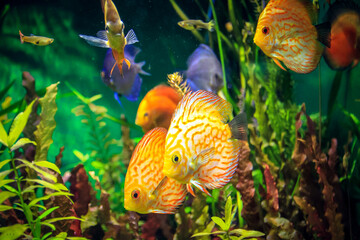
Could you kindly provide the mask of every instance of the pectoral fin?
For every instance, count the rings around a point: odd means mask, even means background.
[[[203,192],[207,194],[207,195],[211,197],[211,195],[204,186],[200,185],[202,184],[195,180],[190,180],[191,185],[192,184]]]
[[[105,48],[110,48],[108,41],[107,41],[103,39],[91,36],[83,35],[80,34],[79,36],[87,41],[88,43],[89,44],[93,46]]]
[[[279,67],[285,71],[287,71],[282,65],[279,61],[278,59],[273,58],[273,60]]]
[[[164,185],[165,185],[168,180],[168,178],[166,175],[160,182],[155,189],[151,194],[150,199],[153,199],[157,197],[155,196],[158,196],[160,191]]]
[[[187,184],[186,185],[187,190],[190,194],[191,192],[191,195],[195,197],[195,194],[191,185],[191,183],[189,183]]]
[[[128,45],[133,44],[137,42],[138,42],[138,40],[133,30],[131,28],[127,34],[125,38],[126,38],[126,44]]]

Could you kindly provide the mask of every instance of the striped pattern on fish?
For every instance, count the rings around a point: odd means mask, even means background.
[[[207,193],[206,189],[220,188],[230,181],[234,173],[238,163],[239,155],[242,144],[239,140],[232,138],[232,134],[228,123],[232,113],[232,108],[230,104],[213,93],[202,90],[194,92],[188,92],[179,103],[175,112],[166,137],[164,169],[163,170],[165,175],[187,185],[189,192],[192,184]],[[174,163],[174,156],[179,156],[179,163]]]
[[[125,179],[125,208],[129,210],[141,213],[148,213],[152,212],[157,213],[174,213],[176,209],[184,200],[187,193],[185,186],[172,179],[165,179],[162,186],[158,187],[159,185],[165,177],[162,172],[164,155],[165,139],[167,131],[163,128],[154,128],[146,134],[144,136],[138,144],[135,149],[132,156]]]
[[[313,19],[311,19],[312,14],[310,6],[306,6],[303,2],[296,0],[271,0],[260,15],[254,39],[254,41],[263,51],[266,55],[272,58],[278,66],[285,70],[279,61],[283,62],[285,66],[294,71],[300,73],[308,73],[314,70],[317,66],[320,60],[324,48],[318,40],[318,35],[316,27],[312,23]]]

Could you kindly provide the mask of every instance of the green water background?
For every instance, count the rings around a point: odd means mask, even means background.
[[[179,27],[177,23],[180,19],[169,2],[164,0],[114,1],[122,20],[125,24],[125,34],[132,28],[140,41],[134,45],[141,48],[142,52],[137,57],[136,61],[147,61],[144,70],[152,74],[149,76],[142,76],[143,82],[139,100],[131,103],[122,97],[123,109],[113,97],[113,92],[102,83],[100,76],[106,49],[91,46],[77,35],[82,34],[95,36],[96,32],[104,29],[104,19],[99,0],[55,1],[0,1],[2,10],[7,4],[10,8],[1,20],[0,37],[0,89],[4,88],[11,80],[16,80],[14,85],[9,92],[14,102],[23,98],[25,91],[21,84],[21,75],[23,71],[29,71],[36,80],[36,89],[40,89],[59,81],[59,96],[57,100],[58,110],[56,117],[57,126],[53,136],[54,142],[51,147],[48,158],[53,161],[61,146],[65,146],[62,171],[69,170],[80,161],[71,152],[76,149],[84,153],[88,152],[88,130],[84,125],[70,110],[81,103],[75,96],[65,95],[71,91],[63,82],[68,82],[85,96],[89,97],[102,93],[103,98],[94,103],[107,107],[110,114],[117,117],[124,113],[130,122],[134,122],[138,105],[145,94],[157,84],[166,82],[167,74],[177,71],[186,69],[186,59],[199,44],[191,33]],[[318,69],[309,74],[301,74],[291,73],[294,79],[293,100],[298,104],[305,102],[308,113],[319,113],[318,91]],[[350,71],[347,78],[343,76],[337,101],[350,112],[360,118],[360,102],[355,100],[360,98],[360,65]],[[322,58],[321,63],[322,95],[322,112],[326,113],[332,81],[336,72],[330,69]],[[43,47],[20,43],[18,32],[20,30],[26,35],[33,34],[55,38],[54,43],[49,46]],[[185,0],[177,2],[190,18],[201,19],[202,15],[194,1]],[[341,119],[334,117],[332,137],[347,138],[347,131],[343,131]],[[112,138],[121,138],[120,125],[107,121]],[[220,28],[225,32],[223,24],[227,21],[225,9],[219,7],[215,2],[215,7],[220,19]],[[139,131],[131,131],[131,137],[140,137],[144,134]],[[199,1],[202,6],[207,9],[208,1]],[[121,151],[120,147],[114,151]]]

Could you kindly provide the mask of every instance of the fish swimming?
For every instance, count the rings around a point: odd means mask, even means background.
[[[123,61],[125,61],[129,69],[132,66],[129,60],[125,58],[124,51],[125,46],[136,43],[138,41],[134,32],[131,28],[125,37],[124,32],[125,25],[121,20],[115,5],[111,0],[103,0],[103,6],[106,29],[105,31],[100,31],[97,33],[97,37],[89,36],[80,34],[79,36],[87,41],[91,45],[99,47],[107,48],[111,48],[113,56],[116,62],[110,72],[111,77],[114,68],[117,64],[121,75],[123,75]]]
[[[331,47],[325,49],[324,53],[324,57],[327,63],[332,69],[337,70],[341,70],[346,68],[350,66],[355,67],[359,63],[360,57],[360,7],[352,1],[349,0],[345,1],[338,1],[332,4],[328,13],[328,17],[332,24],[331,29]]]
[[[20,40],[22,44],[25,42],[31,43],[38,46],[45,46],[51,44],[54,40],[55,39],[41,36],[29,35],[31,36],[24,36],[19,29]]]
[[[229,121],[232,114],[232,108],[231,104],[213,93],[202,90],[194,92],[190,92],[185,95],[179,103],[176,109],[166,137],[163,173],[168,177],[176,180],[186,185],[189,192],[194,195],[192,185],[209,195],[208,189],[220,188],[229,182],[233,175],[238,164],[240,151],[247,139],[247,131],[246,114],[242,113],[234,117],[233,120]]]
[[[312,71],[317,67],[324,49],[323,44],[330,48],[330,23],[327,22],[314,26],[313,23],[316,17],[311,1],[299,0],[270,0],[265,8],[260,15],[257,26],[254,38],[255,43],[267,56],[271,57],[274,61],[281,69],[286,70],[282,65],[281,62],[288,68],[298,73],[308,73]]]
[[[213,20],[212,20],[207,23],[206,23],[201,20],[192,20],[188,19],[190,20],[179,21],[178,24],[181,27],[187,30],[208,29],[207,30],[211,32],[214,31],[214,25],[215,25]]]
[[[154,88],[147,93],[140,103],[138,109],[136,117],[135,124],[141,126],[144,132],[147,132],[153,128],[158,127],[162,127],[168,129],[174,112],[176,107],[178,103],[181,99],[181,96],[172,88],[168,86],[163,85],[159,85]]]
[[[162,213],[173,214],[178,206],[184,201],[187,193],[185,185],[181,184],[174,180],[166,177],[162,174],[165,140],[167,131],[163,128],[155,128],[145,134],[136,147],[131,158],[125,179],[124,198],[124,206],[127,210],[145,214],[148,213]]]
[[[145,62],[136,63],[135,60],[136,55],[142,50],[132,45],[126,45],[124,49],[124,54],[125,58],[129,60],[131,64],[130,68],[123,68],[123,73],[121,76],[119,68],[114,68],[111,76],[110,74],[112,69],[116,61],[113,56],[111,48],[108,50],[105,57],[104,62],[103,68],[101,74],[102,81],[111,89],[114,91],[115,99],[121,104],[119,97],[123,96],[130,101],[137,101],[140,91],[142,83],[142,80],[138,73],[145,75],[151,75],[148,73],[141,69],[145,63]]]
[[[208,46],[204,44],[200,44],[198,48],[188,57],[187,64],[188,68],[185,72],[187,82],[192,91],[196,91],[200,89],[217,93],[223,86],[223,76],[222,72],[221,65],[215,54],[212,49]]]

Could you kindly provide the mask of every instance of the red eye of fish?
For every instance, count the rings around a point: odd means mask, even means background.
[[[263,27],[262,32],[262,33],[266,35],[269,34],[270,30],[268,27]]]
[[[139,190],[136,190],[132,191],[131,195],[133,199],[138,199],[140,195],[140,194]]]

